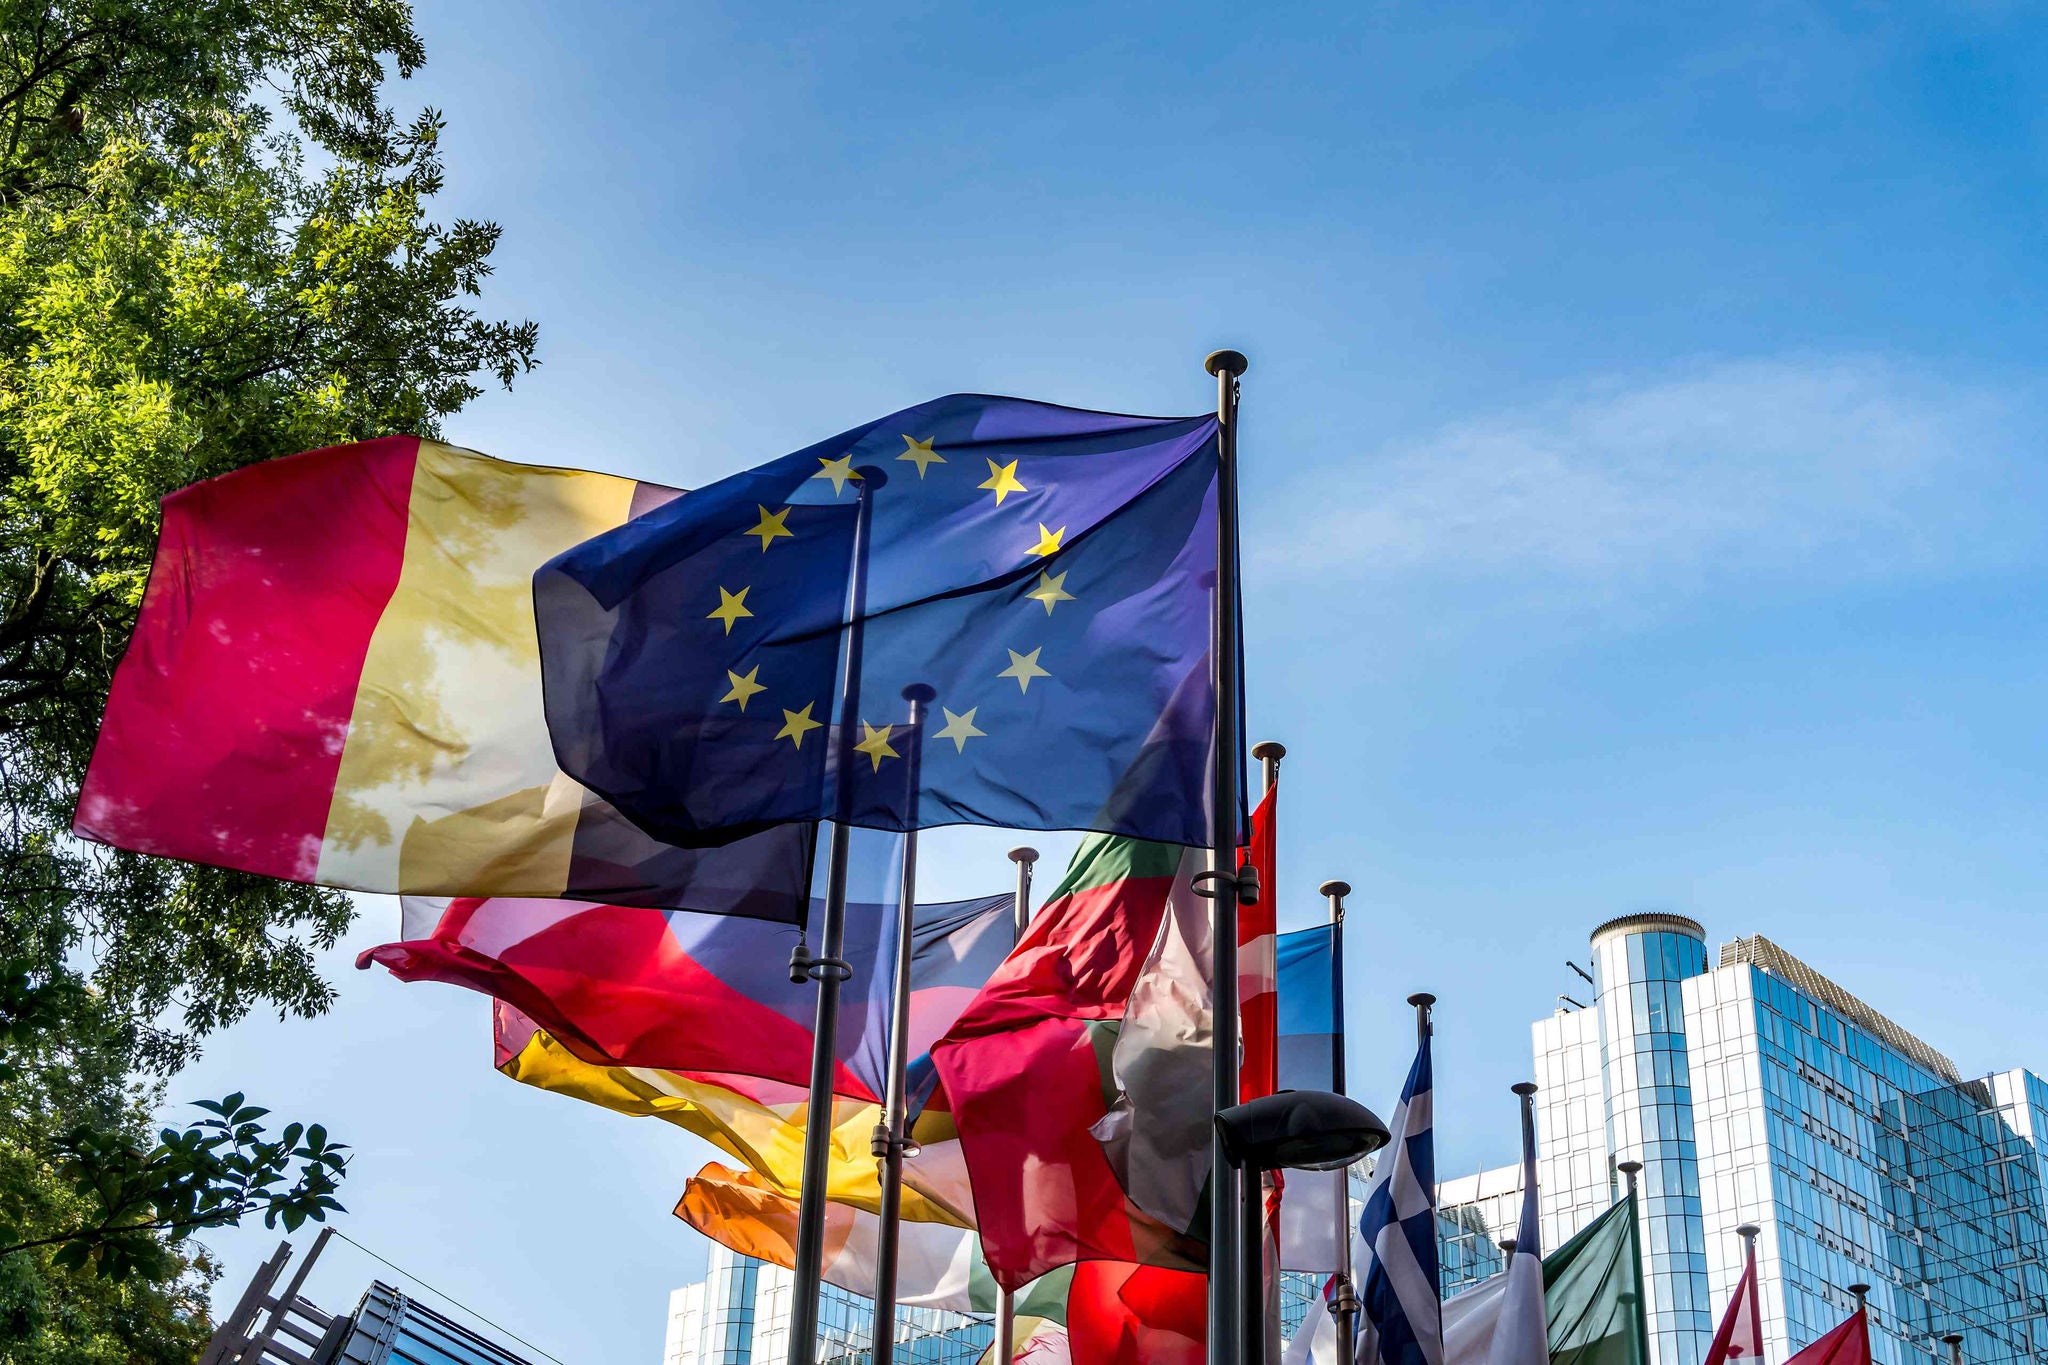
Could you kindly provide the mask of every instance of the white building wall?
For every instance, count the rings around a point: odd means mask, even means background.
[[[1532,1024],[1538,1143],[1538,1181],[1542,1196],[1542,1236],[1546,1250],[1561,1245],[1610,1205],[1614,1196],[1606,1134],[1598,1010],[1562,1010]]]
[[[700,1282],[674,1290],[669,1298],[669,1314],[665,1333],[663,1365],[701,1365],[704,1284]]]
[[[1684,1002],[1710,1303],[1725,1306],[1742,1272],[1742,1245],[1734,1229],[1745,1224],[1758,1226],[1759,1283],[1767,1361],[1781,1361],[1791,1354],[1781,1276],[1779,1236],[1756,1035],[1750,967],[1721,968],[1684,982]]]

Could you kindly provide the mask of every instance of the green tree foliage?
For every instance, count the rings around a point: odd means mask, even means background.
[[[314,1015],[331,999],[312,957],[347,927],[349,901],[334,893],[80,845],[65,832],[108,687],[146,581],[162,495],[187,483],[290,452],[402,431],[429,434],[491,381],[507,384],[534,364],[535,327],[484,318],[473,307],[499,233],[491,222],[435,223],[428,205],[443,183],[438,115],[402,119],[383,99],[388,77],[409,75],[425,57],[403,0],[0,0],[0,980],[17,983],[0,1051],[0,1362],[189,1359],[190,1313],[207,1268],[179,1236],[216,1215],[319,1213],[341,1161],[312,1128],[246,1133],[240,1096],[207,1125],[149,1135],[163,1085],[209,1032],[255,1010]]]

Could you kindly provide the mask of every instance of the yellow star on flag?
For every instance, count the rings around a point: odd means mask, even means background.
[[[744,604],[751,587],[744,587],[735,595],[721,586],[718,590],[721,598],[719,607],[706,617],[723,622],[725,634],[729,635],[736,620],[755,615]]]
[[[760,517],[760,523],[744,533],[761,538],[761,549],[765,552],[775,538],[794,538],[793,532],[787,529],[786,520],[791,509],[787,507],[776,513],[770,513],[766,507],[757,504]]]
[[[1077,600],[1063,589],[1063,583],[1068,574],[1050,575],[1042,571],[1037,586],[1025,595],[1028,599],[1042,601],[1049,616],[1058,602]]]
[[[1011,660],[1011,666],[996,676],[1013,678],[1019,682],[1020,693],[1028,693],[1029,682],[1034,678],[1051,676],[1048,671],[1038,665],[1041,648],[1035,648],[1026,655],[1013,650],[1007,650]]]
[[[784,725],[774,738],[778,740],[789,738],[796,749],[800,750],[803,739],[808,732],[822,727],[822,723],[811,719],[815,703],[807,702],[799,712],[783,708]]]
[[[736,702],[743,714],[748,702],[753,696],[768,689],[757,681],[759,669],[758,664],[744,676],[732,670],[727,670],[731,688],[720,700],[722,702]]]
[[[835,497],[841,494],[847,481],[862,481],[862,475],[851,467],[852,456],[848,454],[836,459],[818,457],[822,468],[812,478],[825,478],[831,480],[834,488]]]
[[[957,714],[941,706],[947,724],[933,735],[934,739],[951,740],[956,743],[956,752],[964,753],[965,744],[970,738],[985,737],[986,733],[975,726],[974,720],[979,707],[971,708],[963,714]]]
[[[1027,550],[1027,554],[1039,557],[1047,557],[1057,552],[1061,547],[1061,542],[1067,528],[1063,526],[1057,530],[1048,530],[1044,523],[1039,523],[1039,542]]]
[[[976,486],[980,489],[995,491],[996,503],[999,507],[1008,493],[1027,491],[1026,486],[1016,479],[1015,473],[1018,461],[1013,459],[1006,465],[1000,466],[991,457],[987,460],[991,478]]]
[[[873,771],[878,771],[883,758],[901,757],[888,741],[894,727],[888,724],[878,728],[868,724],[863,719],[861,723],[866,733],[862,741],[854,746],[855,751],[871,757]]]
[[[933,437],[919,442],[905,433],[901,438],[906,442],[907,450],[896,457],[899,461],[908,461],[916,465],[920,480],[924,478],[929,465],[936,463],[947,463],[946,458],[933,451]]]

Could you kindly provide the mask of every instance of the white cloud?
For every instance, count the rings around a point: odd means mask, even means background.
[[[2020,437],[2034,397],[2025,388],[1972,385],[1885,360],[1824,358],[1710,363],[1646,382],[1597,384],[1523,411],[1471,420],[1357,460],[1336,489],[1326,473],[1265,504],[1291,519],[1255,538],[1262,567],[1274,573],[1327,572],[1491,578],[1502,575],[1611,580],[1700,574],[1843,575],[1938,570],[2031,552],[2040,542],[2038,439]]]

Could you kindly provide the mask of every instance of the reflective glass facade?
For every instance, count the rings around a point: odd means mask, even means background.
[[[1447,1298],[1505,1269],[1508,1255],[1500,1243],[1516,1235],[1521,1204],[1522,1172],[1518,1165],[1490,1169],[1438,1183],[1438,1238],[1442,1291]]]
[[[530,1359],[380,1282],[373,1282],[351,1317],[334,1320],[324,1338],[309,1354],[313,1365],[530,1365]],[[270,1347],[263,1358],[279,1357],[281,1342]]]
[[[1651,1358],[1658,1365],[1700,1365],[1713,1332],[1684,1009],[1684,983],[1706,970],[1706,951],[1698,925],[1675,916],[1634,916],[1595,932],[1592,947],[1608,1148],[1616,1160],[1641,1161],[1642,1227]]]
[[[2048,1144],[2048,1085],[2024,1069],[1966,1082],[1944,1056],[1762,937],[1732,941],[1710,959],[1700,927],[1676,915],[1640,915],[1609,922],[1594,933],[1594,1004],[1537,1022],[1533,1029],[1545,1246],[1556,1247],[1618,1194],[1616,1161],[1643,1161],[1644,1239],[1653,1365],[1699,1365],[1741,1267],[1737,1225],[1757,1224],[1767,1364],[1776,1365],[1850,1312],[1849,1283],[1869,1283],[1874,1355],[1880,1365],[1936,1365],[1942,1334],[1961,1331],[1969,1365],[2048,1361]],[[1439,1187],[1447,1293],[1489,1270],[1485,1247],[1512,1233],[1517,1205],[1485,1182],[1518,1183],[1512,1167]]]
[[[1323,1311],[1321,1292],[1326,1277],[1306,1272],[1284,1271],[1281,1278],[1281,1333],[1283,1340],[1291,1340],[1295,1333],[1310,1311]]]
[[[1987,1077],[1993,1102],[1999,1106],[2002,1118],[2019,1136],[2028,1140],[2037,1155],[2037,1177],[2048,1186],[2048,1082],[2026,1070],[2014,1070]]]
[[[787,1357],[793,1283],[791,1272],[715,1245],[711,1248],[705,1280],[672,1292],[663,1365],[779,1365]],[[898,1308],[895,1336],[897,1360],[907,1365],[972,1365],[993,1340],[993,1325],[989,1318],[924,1308]],[[816,1353],[821,1365],[867,1365],[873,1302],[827,1284],[821,1299]]]

